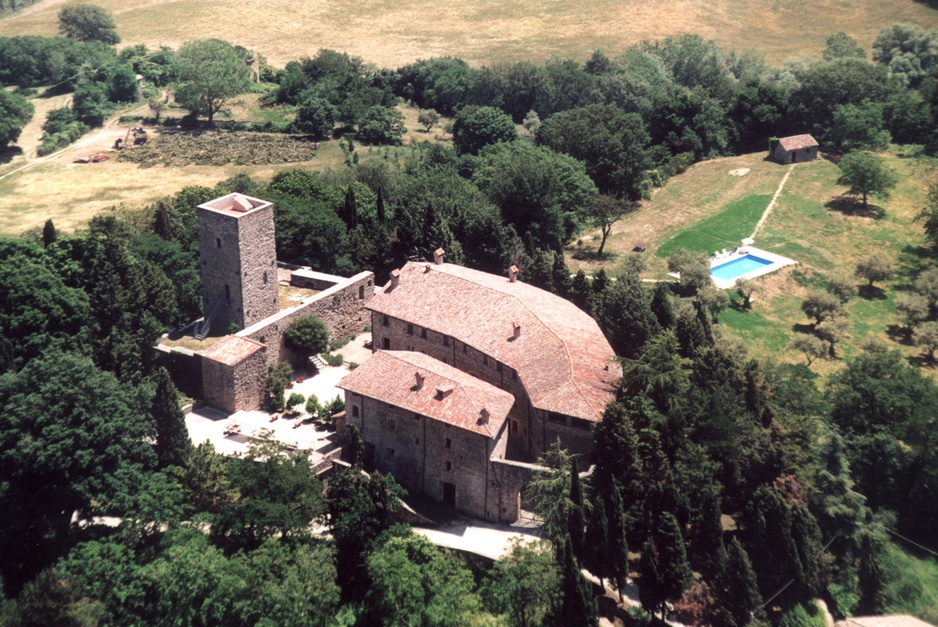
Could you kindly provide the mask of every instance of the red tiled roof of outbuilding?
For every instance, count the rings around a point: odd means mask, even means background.
[[[606,404],[614,399],[614,386],[621,373],[612,350],[595,321],[572,303],[546,291],[521,282],[452,264],[423,264],[410,262],[403,267],[396,287],[386,286],[366,306],[376,312],[404,320],[452,337],[515,369],[534,407],[592,421],[600,420]],[[515,323],[520,324],[520,333],[515,337]]]
[[[802,149],[812,147],[816,147],[820,144],[809,133],[781,138],[778,140],[784,150],[789,151]]]
[[[491,438],[497,435],[514,403],[514,398],[511,394],[431,357],[421,353],[402,351],[379,351],[341,380],[337,387]],[[422,383],[417,386],[417,372],[423,377]]]

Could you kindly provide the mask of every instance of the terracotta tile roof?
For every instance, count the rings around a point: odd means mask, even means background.
[[[567,300],[525,283],[451,264],[428,264],[410,262],[402,268],[397,287],[384,286],[366,306],[376,312],[404,320],[453,337],[516,370],[535,408],[594,421],[600,420],[606,404],[614,398],[614,383],[622,374],[612,350],[595,321],[587,314]],[[514,323],[520,324],[520,335],[515,339]]]
[[[803,135],[798,135],[781,138],[780,137],[779,142],[784,150],[790,151],[812,147],[816,147],[820,144],[809,134],[801,134]]]
[[[266,348],[264,344],[248,338],[232,335],[228,335],[220,340],[212,346],[204,353],[203,358],[208,359],[229,365],[235,365],[242,362],[248,357],[260,350]]]
[[[931,627],[931,625],[919,619],[909,615],[888,615],[884,616],[848,617],[843,622],[844,627]]]
[[[444,363],[421,353],[402,351],[379,351],[341,380],[338,387],[490,438],[495,438],[515,401],[511,394]],[[423,377],[421,386],[417,386],[417,373]],[[487,419],[483,417],[483,411],[487,412]]]

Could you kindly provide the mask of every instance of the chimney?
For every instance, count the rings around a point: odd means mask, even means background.
[[[512,265],[509,269],[509,281],[512,283],[516,282],[518,271],[518,269],[516,265]]]
[[[485,424],[489,421],[490,414],[486,408],[482,408],[480,412],[479,421],[478,419],[479,424]]]
[[[431,270],[431,264],[427,263],[425,264],[424,265],[424,273],[429,273]]]
[[[437,393],[436,397],[438,401],[446,398],[448,396],[454,391],[455,387],[451,384],[448,384],[437,387]]]
[[[513,332],[512,339],[514,340],[518,339],[521,335],[521,324],[517,321],[512,322]]]
[[[415,382],[415,389],[421,389],[423,385],[425,379],[425,375],[416,370],[415,375],[416,384]]]
[[[390,288],[392,290],[398,286],[400,279],[400,271],[396,269],[391,271]]]
[[[441,265],[443,262],[443,258],[445,253],[445,249],[439,248],[434,251],[434,263],[437,265]]]

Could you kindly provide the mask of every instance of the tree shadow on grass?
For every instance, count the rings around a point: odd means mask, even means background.
[[[589,249],[576,249],[571,253],[571,257],[576,260],[595,262],[604,262],[616,260],[620,255],[616,252],[605,249],[602,254],[597,254],[596,251]]]
[[[880,207],[869,203],[864,207],[862,201],[858,198],[851,196],[841,195],[827,202],[824,206],[828,209],[839,212],[845,215],[869,218],[876,220],[880,219],[885,216],[885,211]]]
[[[803,324],[797,323],[792,326],[792,331],[796,333],[808,334],[810,335],[814,333],[815,327],[814,323]]]
[[[8,147],[10,148],[0,150],[0,165],[6,164],[11,162],[14,158],[23,154],[22,148],[15,146]]]
[[[858,293],[860,297],[866,300],[886,300],[887,295],[884,289],[877,286],[863,285],[858,286]]]
[[[896,324],[887,325],[886,332],[887,336],[893,341],[901,345],[908,346],[914,346],[911,338],[911,334],[904,325]]]
[[[926,354],[919,353],[908,357],[907,361],[910,365],[925,369],[933,370],[938,368],[938,361],[930,357]]]

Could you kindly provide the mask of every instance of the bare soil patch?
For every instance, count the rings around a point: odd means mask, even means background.
[[[158,165],[177,167],[188,165],[262,165],[303,162],[312,160],[321,144],[302,136],[259,133],[212,131],[196,132],[164,132],[150,139],[146,144],[125,150],[118,156],[118,161],[135,163],[143,167]]]

